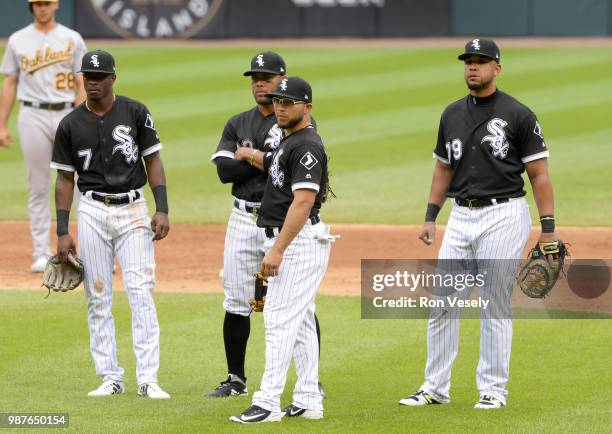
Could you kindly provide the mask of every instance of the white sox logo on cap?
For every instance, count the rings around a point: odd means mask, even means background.
[[[287,91],[287,79],[283,79],[280,84],[280,89],[283,91]]]
[[[479,39],[475,39],[472,41],[472,45],[475,50],[480,50],[480,43]]]
[[[256,61],[258,65],[258,66],[263,67],[264,65],[263,54],[259,54],[257,57]]]
[[[92,55],[90,61],[90,62],[94,67],[99,68],[100,64],[98,60],[98,55]]]

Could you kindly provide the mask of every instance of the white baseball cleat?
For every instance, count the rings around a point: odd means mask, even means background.
[[[506,405],[502,401],[490,395],[482,395],[479,400],[474,406],[475,409],[496,409],[504,407]]]
[[[114,381],[105,381],[96,389],[88,393],[88,397],[98,397],[109,396],[117,394],[123,394],[125,390],[122,383]]]
[[[430,394],[422,390],[419,390],[413,394],[406,397],[400,400],[399,404],[407,406],[422,406],[434,404],[442,404],[442,403],[433,398]]]
[[[43,273],[46,267],[47,261],[48,263],[48,258],[45,256],[41,256],[36,259],[33,262],[30,267],[30,272],[33,273]]]
[[[139,386],[138,391],[138,395],[154,399],[170,399],[170,395],[161,389],[157,383],[144,383]]]

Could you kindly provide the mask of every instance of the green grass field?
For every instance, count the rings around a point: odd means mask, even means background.
[[[612,422],[609,392],[612,388],[610,369],[610,322],[603,320],[515,320],[509,407],[497,412],[480,412],[471,408],[478,396],[475,386],[475,371],[478,355],[478,321],[463,320],[459,355],[453,368],[452,405],[421,408],[400,407],[396,401],[417,388],[422,380],[426,345],[426,320],[359,320],[359,298],[320,296],[317,308],[323,335],[320,373],[329,397],[325,402],[326,419],[320,421],[286,420],[278,424],[266,424],[255,427],[237,427],[226,420],[251,404],[248,397],[214,400],[199,397],[226,374],[221,329],[222,320],[221,295],[198,295],[160,294],[156,296],[162,335],[160,382],[173,397],[169,402],[155,402],[137,397],[130,329],[130,313],[124,293],[116,294],[114,307],[120,362],[126,370],[126,394],[105,399],[86,398],[86,393],[99,385],[89,353],[85,298],[81,290],[70,294],[54,294],[44,301],[42,292],[0,291],[0,340],[2,344],[0,363],[0,411],[69,412],[72,431],[85,432],[368,432],[608,432]],[[258,388],[263,366],[263,324],[261,315],[255,315],[247,357],[247,372],[251,394]],[[287,405],[295,379],[291,371],[282,403]]]
[[[310,48],[278,49],[287,62],[289,73],[301,75],[312,83],[314,94],[314,113],[331,158],[332,184],[339,197],[323,210],[326,220],[337,222],[416,223],[421,221],[427,197],[433,164],[431,156],[440,115],[445,105],[466,94],[461,63],[455,59],[460,49]],[[165,148],[162,153],[168,177],[172,221],[177,222],[222,222],[226,220],[229,187],[221,184],[209,159],[217,144],[227,117],[253,106],[248,78],[241,76],[258,48],[210,48],[196,47],[152,48],[121,46],[104,46],[92,41],[89,48],[106,48],[115,54],[118,66],[116,92],[144,101],[152,111]],[[612,47],[540,48],[506,49],[502,48],[503,70],[498,86],[530,106],[540,118],[551,154],[550,163],[556,195],[557,221],[563,225],[609,225],[612,212],[608,187],[612,182],[612,154],[608,149],[612,128],[610,121],[612,114]],[[3,204],[0,219],[26,219],[27,202],[25,172],[19,145],[0,155],[0,198]],[[17,133],[13,115],[12,132]]]
[[[478,320],[463,321],[459,356],[453,370],[452,405],[416,409],[400,408],[397,401],[421,385],[426,349],[426,321],[422,320],[360,320],[359,297],[320,297],[317,307],[324,335],[320,375],[330,397],[325,403],[326,419],[319,421],[287,420],[273,426],[235,427],[226,420],[251,404],[248,397],[215,402],[199,397],[226,375],[221,329],[223,313],[220,295],[157,294],[162,336],[160,383],[173,395],[167,403],[137,398],[127,302],[124,293],[116,293],[114,314],[117,322],[120,361],[126,370],[127,394],[106,400],[88,399],[85,394],[99,384],[89,352],[84,293],[55,294],[43,301],[43,292],[0,290],[0,412],[70,412],[71,431],[90,432],[294,432],[610,432],[612,409],[610,404],[612,337],[611,320],[515,320],[509,407],[497,412],[477,412],[471,408],[478,397],[474,373],[478,357]],[[313,48],[278,49],[288,63],[289,73],[303,76],[313,84],[316,118],[331,159],[332,184],[339,198],[324,207],[324,219],[334,222],[421,223],[433,167],[432,154],[440,113],[448,103],[466,94],[457,49]],[[225,222],[229,209],[229,187],[220,183],[210,159],[228,117],[253,105],[248,79],[241,76],[258,48],[237,48],[101,46],[93,41],[88,47],[113,51],[118,63],[117,93],[140,99],[150,107],[165,146],[162,154],[167,172],[172,222]],[[502,49],[503,69],[498,86],[531,107],[539,116],[551,152],[550,165],[555,190],[557,222],[562,225],[610,226],[611,205],[612,157],[609,147],[612,130],[612,47]],[[0,220],[27,219],[26,175],[19,145],[0,151]],[[261,315],[254,318],[247,362],[250,392],[258,389],[263,367],[263,327]],[[294,380],[292,368],[282,403],[288,403]],[[15,116],[11,117],[11,131],[16,139]],[[440,220],[445,221],[447,206]]]

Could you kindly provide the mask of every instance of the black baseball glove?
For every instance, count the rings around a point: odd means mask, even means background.
[[[565,245],[561,240],[550,242],[538,242],[530,252],[526,263],[521,270],[518,276],[517,283],[521,290],[530,298],[543,298],[547,296],[557,282],[559,275],[563,268],[565,258],[569,253]]]
[[[254,298],[248,301],[253,311],[258,312],[263,312],[267,291],[267,287],[268,283],[267,278],[263,276],[261,272],[254,273],[255,281],[255,291]]]

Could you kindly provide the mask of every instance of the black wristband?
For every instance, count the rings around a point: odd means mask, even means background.
[[[555,229],[555,221],[554,216],[542,216],[541,218],[540,216],[541,229],[542,233],[554,233]]]
[[[57,223],[57,227],[56,232],[58,237],[61,236],[69,234],[69,215],[70,211],[63,209],[57,209],[56,212]]]
[[[156,206],[156,212],[160,212],[168,214],[169,210],[168,206],[166,186],[164,185],[159,185],[152,188],[152,190]]]
[[[428,222],[435,222],[436,219],[439,213],[441,208],[437,205],[432,203],[428,203],[425,217],[425,221]]]

